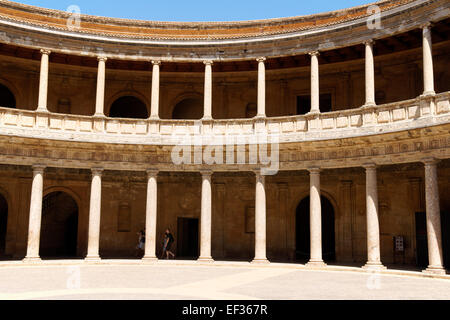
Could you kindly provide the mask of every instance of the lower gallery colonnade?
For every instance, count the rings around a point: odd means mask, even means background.
[[[432,158],[422,160],[425,170],[426,217],[429,263],[429,267],[424,271],[435,274],[445,274],[443,255],[437,165],[439,160]],[[375,163],[362,164],[366,174],[367,261],[363,268],[369,270],[377,270],[384,269],[381,259],[380,248],[380,230],[377,173],[377,167]],[[307,266],[316,267],[326,266],[322,256],[322,230],[321,181],[321,168],[309,168],[310,182],[310,259]],[[43,196],[43,190],[45,166],[38,164],[33,166],[33,173],[30,208],[27,251],[24,262],[33,262],[40,261],[39,250]],[[89,211],[88,243],[86,261],[100,261],[99,247],[100,239],[101,215],[102,181],[103,168],[91,168],[92,174]],[[255,188],[255,219],[254,256],[253,263],[269,263],[266,254],[267,230],[266,221],[266,179],[261,170],[255,170],[256,181]],[[212,170],[202,170],[201,203],[200,254],[199,262],[214,262],[211,254],[212,232]],[[156,251],[157,237],[157,222],[158,170],[152,169],[147,171],[146,222],[146,237],[145,254],[142,261],[157,261]]]

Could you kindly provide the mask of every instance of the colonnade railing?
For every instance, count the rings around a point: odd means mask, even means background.
[[[176,142],[177,137],[200,135],[221,138],[228,136],[246,136],[262,133],[270,135],[278,135],[280,142],[289,142],[343,138],[400,131],[448,123],[450,112],[450,91],[434,95],[422,96],[414,99],[382,105],[359,108],[327,113],[320,113],[301,116],[293,116],[270,118],[236,119],[224,120],[156,120],[118,119],[103,117],[72,115],[4,108],[0,108],[0,134],[30,137],[37,137],[86,142],[94,142],[115,143],[120,142],[140,144],[162,144],[170,145]]]

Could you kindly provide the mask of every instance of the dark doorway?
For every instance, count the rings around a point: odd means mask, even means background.
[[[416,258],[417,262],[417,266],[424,268],[428,267],[428,249],[427,232],[426,213],[420,212],[421,213],[416,213],[415,217],[416,221],[416,249],[417,253]]]
[[[197,259],[199,256],[199,219],[183,218],[178,218],[178,229],[177,250],[177,254],[179,258],[186,259]]]
[[[199,98],[187,98],[178,103],[174,108],[172,115],[172,119],[176,119],[181,120],[183,119],[188,120],[198,120],[203,118],[203,112],[204,114],[203,105],[203,101]]]
[[[297,96],[297,115],[303,115],[308,114],[311,110],[311,96],[309,95],[306,95],[302,96]],[[332,110],[332,95],[329,93],[324,93],[326,94],[321,94],[319,98],[319,104],[320,110],[322,113],[331,112]]]
[[[443,252],[444,264],[447,270],[450,270],[450,213],[448,212],[442,212],[441,217],[442,232]]]
[[[0,193],[0,257],[5,255],[6,238],[7,230],[8,210],[8,205],[6,200]]]
[[[141,119],[146,119],[149,117],[147,108],[144,102],[137,98],[133,96],[125,96],[116,100],[112,105],[110,110],[109,117],[114,118],[120,118]]]
[[[15,97],[11,91],[5,86],[1,84],[0,85],[0,107],[11,108],[16,108],[16,101]]]
[[[42,221],[40,245],[40,256],[44,258],[68,258],[77,256],[78,221],[78,207],[76,202],[69,194],[62,192],[53,192],[44,197],[42,213]]]
[[[297,208],[296,213],[296,259],[300,262],[307,262],[310,258],[310,196],[301,201]],[[323,196],[321,197],[322,211],[322,246],[323,258],[325,262],[330,262],[335,261],[336,257],[335,248],[335,214],[333,206],[329,200]]]

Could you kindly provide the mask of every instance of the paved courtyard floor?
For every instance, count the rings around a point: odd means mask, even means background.
[[[450,300],[450,279],[434,279],[415,276],[364,273],[349,269],[340,271],[309,270],[281,265],[261,266],[254,266],[247,264],[202,265],[191,263],[124,264],[113,262],[95,265],[78,262],[60,264],[56,263],[46,263],[42,265],[0,264],[0,300],[10,299],[19,300],[62,300],[98,299],[102,300],[119,299],[160,300],[257,300],[261,299],[276,300],[402,300],[428,299]]]

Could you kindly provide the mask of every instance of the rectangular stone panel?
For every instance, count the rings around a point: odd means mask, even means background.
[[[4,117],[4,124],[9,125],[17,125],[18,121],[18,115],[16,114],[10,114],[6,113]]]
[[[80,131],[85,132],[91,132],[92,130],[92,122],[88,120],[80,120]]]
[[[290,122],[282,122],[281,124],[283,133],[284,132],[292,132],[296,129],[293,128],[295,127],[293,122],[289,121]]]
[[[64,124],[64,126],[65,130],[72,131],[76,131],[77,127],[77,120],[71,119],[65,119]]]
[[[134,133],[134,125],[131,123],[121,123],[121,133],[124,134],[130,134]]]
[[[296,131],[306,131],[308,130],[307,121],[305,120],[299,120],[297,121],[296,122]]]
[[[62,126],[63,122],[61,118],[50,118],[50,128],[52,129],[56,129],[61,130],[62,128]]]
[[[343,128],[348,127],[349,122],[348,117],[342,116],[343,117],[338,117],[337,120],[337,128]]]
[[[26,115],[22,115],[21,118],[21,125],[24,127],[33,127],[35,122],[35,117],[33,116]]]
[[[358,114],[359,115],[352,115],[351,118],[351,126],[356,127],[362,126],[362,115]]]
[[[393,112],[393,119],[394,121],[398,121],[405,120],[406,118],[406,113],[404,108],[400,108],[402,109],[394,109]]]
[[[388,111],[380,111],[378,114],[378,123],[389,123],[390,119],[390,112]]]
[[[334,129],[334,118],[327,118],[322,120],[322,128],[325,129]]]
[[[107,122],[106,125],[106,131],[109,133],[118,133],[119,131],[119,123],[117,122]]]
[[[450,102],[447,100],[443,100],[445,101],[438,101],[436,105],[436,108],[437,114],[442,114],[450,112]]]
[[[420,110],[419,106],[412,106],[408,108],[408,117],[411,119],[416,119],[420,117]]]
[[[147,124],[145,123],[137,123],[136,126],[136,134],[143,135],[147,133]]]

